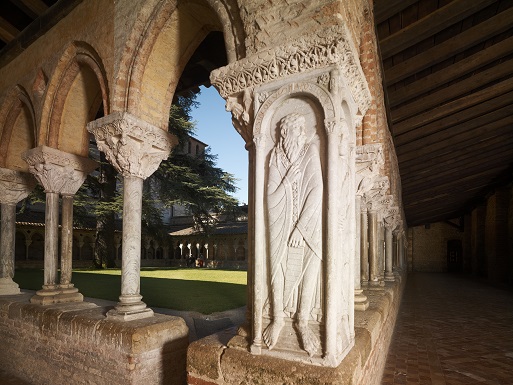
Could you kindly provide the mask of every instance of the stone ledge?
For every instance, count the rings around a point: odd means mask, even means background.
[[[43,306],[29,303],[30,295],[22,295],[0,297],[0,335],[2,335],[2,348],[0,352],[0,367],[5,370],[33,383],[68,383],[72,374],[75,383],[98,383],[121,384],[162,383],[181,384],[185,383],[185,365],[188,340],[188,329],[184,320],[178,317],[157,314],[153,317],[127,322],[114,321],[104,316],[111,307],[100,307],[87,302],[75,303],[66,303]]]
[[[187,357],[188,385],[220,385],[245,383],[264,384],[285,384],[304,385],[327,384],[368,385],[380,383],[392,332],[398,311],[405,280],[385,284],[382,290],[369,291],[365,293],[369,298],[370,306],[366,311],[355,311],[355,345],[339,366],[334,368],[324,367],[289,361],[265,355],[253,355],[248,352],[248,342],[244,337],[236,335],[235,328],[193,342],[189,347]]]

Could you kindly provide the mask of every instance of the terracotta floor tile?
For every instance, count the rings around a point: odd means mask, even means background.
[[[408,277],[404,294],[386,364],[387,373],[385,385],[390,385],[390,373],[394,373],[394,384],[445,385],[513,385],[513,293],[486,285],[467,277],[444,274],[423,274],[415,273]]]

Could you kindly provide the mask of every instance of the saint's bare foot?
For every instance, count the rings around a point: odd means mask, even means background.
[[[297,328],[299,332],[301,341],[304,349],[309,355],[311,357],[316,353],[320,345],[320,343],[318,339],[311,330],[308,326],[308,321],[299,320],[297,323]]]
[[[284,325],[284,321],[280,318],[276,318],[268,325],[264,331],[263,336],[264,341],[270,350],[275,346],[278,340],[281,331]]]

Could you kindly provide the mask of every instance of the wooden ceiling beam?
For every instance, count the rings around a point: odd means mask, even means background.
[[[395,107],[411,99],[426,93],[442,85],[480,68],[513,52],[513,36],[480,51],[473,55],[457,62],[442,71],[437,71],[403,87],[397,89],[397,90],[388,92],[390,107]]]
[[[470,4],[468,0],[455,0],[435,11],[380,41],[380,48],[383,60],[410,47],[477,12],[483,8],[495,2],[497,0],[473,0]]]
[[[406,104],[394,110],[391,110],[392,120],[394,124],[400,121],[431,109],[458,97],[488,84],[492,82],[513,74],[513,59],[499,64],[484,71],[478,73],[461,81],[432,93],[411,103]]]
[[[374,6],[374,15],[375,23],[377,24],[381,23],[396,14],[400,12],[419,1],[420,0],[376,0]]]
[[[417,128],[401,134],[396,134],[394,142],[396,147],[402,147],[404,150],[408,146],[417,146],[413,143],[422,139],[423,142],[431,137],[435,137],[439,134],[445,135],[448,133],[455,134],[502,118],[510,115],[513,108],[513,91],[511,92],[471,108],[449,116],[445,118]]]
[[[487,161],[478,162],[472,164],[468,163],[455,168],[448,169],[444,171],[436,172],[437,173],[432,172],[415,180],[401,181],[401,185],[404,191],[410,191],[421,185],[430,188],[438,183],[440,183],[452,179],[453,180],[466,177],[477,172],[477,173],[488,170],[503,170],[505,166],[507,167],[511,159],[512,152],[507,152],[500,157],[494,157]]]
[[[7,21],[7,20],[0,16],[0,40],[1,40],[7,43],[13,40],[20,32],[17,28]]]
[[[438,164],[448,164],[459,161],[473,156],[477,153],[481,153],[484,156],[494,152],[495,150],[500,151],[513,148],[513,141],[505,141],[503,137],[497,137],[488,138],[478,142],[467,144],[466,145],[436,156],[429,154],[426,156],[406,160],[398,159],[400,172],[402,174],[415,173]]]
[[[506,133],[503,128],[506,127],[512,130],[511,126],[513,123],[513,114],[511,114],[511,107],[506,107],[494,112],[493,112],[456,126],[451,127],[435,135],[431,135],[416,142],[412,142],[396,148],[396,152],[399,159],[403,160],[413,158],[417,158],[423,155],[436,153],[436,151],[449,147],[456,148],[461,146],[462,142],[470,141],[477,142],[491,137],[495,137]]]
[[[388,86],[396,83],[412,75],[458,54],[473,46],[486,40],[511,28],[511,20],[513,20],[513,7],[499,13],[493,17],[468,29],[452,38],[445,41],[388,69],[385,73],[385,81]]]
[[[487,154],[494,156],[489,156],[486,154],[481,154],[481,152],[477,158],[474,153],[464,158],[453,159],[453,162],[447,162],[439,163],[415,172],[407,173],[403,173],[401,176],[401,185],[404,187],[421,180],[424,184],[430,181],[429,180],[438,176],[443,177],[443,176],[453,174],[458,175],[462,172],[470,171],[476,167],[487,167],[494,166],[499,163],[506,162],[511,162],[513,158],[513,144],[508,147],[498,148]]]
[[[416,115],[397,123],[393,124],[393,129],[394,135],[403,133],[447,116],[462,110],[475,106],[488,100],[504,94],[513,90],[513,76],[492,86],[450,102],[431,110]]]
[[[428,188],[421,188],[407,192],[403,190],[403,194],[407,195],[409,202],[418,200],[427,199],[433,197],[450,195],[450,194],[453,189],[460,194],[470,190],[477,190],[485,187],[489,185],[497,175],[494,169],[494,172],[486,171],[463,178],[444,183]],[[504,169],[508,169],[506,165]]]
[[[32,12],[38,16],[38,17],[42,15],[49,8],[44,1],[40,0],[18,0],[16,1],[21,3]]]

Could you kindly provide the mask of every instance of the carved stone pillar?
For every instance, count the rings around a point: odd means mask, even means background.
[[[249,245],[249,275],[251,314],[250,349],[252,353],[269,355],[329,366],[337,366],[354,344],[354,298],[356,239],[355,132],[369,103],[369,94],[363,74],[355,61],[344,30],[335,27],[327,31],[318,31],[318,35],[303,38],[291,45],[240,61],[211,73],[211,81],[227,101],[227,109],[232,112],[235,127],[245,140],[250,154]]]
[[[108,312],[107,316],[123,320],[132,320],[152,316],[153,312],[142,300],[140,293],[141,230],[142,194],[143,180],[155,172],[162,160],[167,159],[172,146],[176,143],[176,139],[168,133],[125,112],[115,112],[109,115],[89,123],[87,127],[89,132],[94,134],[99,149],[105,153],[107,159],[123,176],[123,220],[121,293],[117,306]]]
[[[366,205],[362,205],[360,215],[361,219],[360,224],[361,224],[360,239],[360,249],[361,257],[360,255],[361,278],[361,283],[364,288],[368,285],[370,279],[369,250],[369,243],[368,236],[369,232],[368,223],[368,214]]]
[[[93,160],[58,150],[50,147],[42,146],[30,150],[23,154],[23,159],[28,163],[30,171],[44,188],[46,195],[45,224],[44,284],[42,290],[40,290],[31,298],[31,302],[43,305],[64,302],[79,302],[83,300],[83,296],[78,291],[71,282],[72,262],[72,234],[73,196],[83,183],[88,173],[97,168],[97,163]],[[59,193],[63,196],[61,242],[61,281],[57,284],[58,261]]]
[[[36,182],[30,174],[22,173],[7,169],[0,168],[0,195],[1,213],[0,236],[0,295],[12,295],[21,293],[19,287],[13,280],[15,265],[15,226],[16,204],[21,200],[25,198],[34,187]]]

